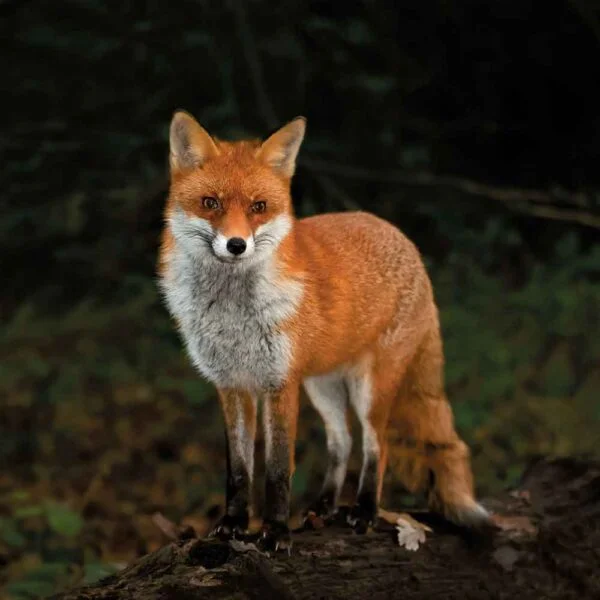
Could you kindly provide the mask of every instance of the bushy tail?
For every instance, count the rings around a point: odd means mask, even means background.
[[[398,401],[392,412],[389,430],[390,456],[391,467],[410,493],[427,492],[429,507],[457,524],[475,527],[483,525],[489,521],[489,513],[475,500],[469,449],[455,431],[452,411],[443,388],[443,357],[439,329],[435,327],[426,335],[406,372]]]

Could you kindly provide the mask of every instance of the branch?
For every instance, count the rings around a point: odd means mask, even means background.
[[[343,190],[332,181],[329,175],[335,175],[354,179],[410,185],[436,187],[440,186],[452,188],[472,196],[482,196],[502,203],[519,212],[543,218],[577,223],[589,227],[600,229],[600,217],[587,210],[592,204],[590,198],[582,193],[571,193],[558,188],[547,192],[509,188],[500,188],[476,182],[463,178],[447,176],[437,176],[430,173],[409,174],[397,172],[393,173],[383,173],[363,168],[353,167],[312,159],[302,159],[301,163],[319,173],[317,180],[323,187],[339,199],[345,207],[357,205]],[[233,0],[231,4],[234,14],[237,29],[247,61],[256,100],[262,119],[268,127],[273,128],[279,123],[277,115],[266,88],[262,66],[253,33],[248,21],[244,3]],[[557,207],[559,203],[580,207],[581,210]]]
[[[410,186],[443,187],[450,188],[472,196],[484,197],[500,202],[517,211],[549,219],[573,222],[600,230],[600,216],[590,211],[594,204],[591,197],[581,192],[570,192],[560,188],[555,188],[546,192],[541,190],[497,187],[477,182],[464,178],[449,176],[440,176],[425,172],[418,173],[390,172],[382,172],[365,168],[348,166],[316,159],[302,158],[301,163],[315,172],[357,180],[398,184]],[[561,204],[567,205],[562,209]]]

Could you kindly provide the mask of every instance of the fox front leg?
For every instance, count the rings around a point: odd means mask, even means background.
[[[266,466],[265,501],[263,524],[259,545],[266,550],[291,550],[291,540],[288,524],[289,515],[291,478],[294,470],[294,452],[298,414],[299,386],[295,384],[288,384],[281,389],[265,395],[263,410]]]
[[[226,428],[227,457],[226,512],[211,533],[211,536],[227,539],[238,537],[247,533],[249,518],[249,505],[253,475],[254,457],[254,445],[256,429],[256,398],[245,392],[218,389],[219,396],[222,406]]]

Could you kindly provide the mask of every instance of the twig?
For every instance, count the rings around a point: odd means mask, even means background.
[[[181,527],[172,522],[159,512],[155,512],[152,516],[152,520],[154,523],[166,537],[172,540],[186,540],[198,537],[194,528],[190,525]]]
[[[449,176],[440,176],[425,172],[418,173],[388,172],[372,170],[361,167],[354,167],[315,159],[301,158],[301,164],[316,172],[358,180],[400,184],[411,186],[447,187],[473,196],[486,197],[500,202],[515,210],[544,218],[574,222],[600,230],[600,216],[594,214],[589,210],[593,205],[592,198],[581,192],[571,192],[558,188],[546,192],[541,190],[497,187],[477,182],[464,178]],[[557,204],[567,204],[564,209]]]
[[[166,537],[172,540],[177,540],[179,537],[179,529],[176,524],[171,521],[165,517],[159,512],[157,512],[152,515],[152,520],[156,526],[157,526]]]
[[[548,206],[530,205],[525,206],[516,206],[515,208],[520,212],[552,220],[564,221],[577,223],[581,225],[597,229],[600,229],[600,218],[592,214],[585,211],[571,210],[564,210]]]
[[[328,175],[339,176],[354,179],[410,185],[452,188],[472,196],[483,196],[500,202],[519,212],[548,219],[572,222],[600,230],[600,218],[587,210],[592,204],[591,199],[581,192],[572,193],[559,189],[554,189],[549,192],[511,188],[501,188],[484,184],[463,178],[448,176],[439,176],[429,173],[410,174],[397,172],[388,173],[373,171],[364,168],[347,166],[313,159],[303,158],[300,162],[321,175],[316,179],[326,189],[340,200],[347,207],[355,204],[340,187],[335,184]],[[267,127],[274,128],[278,123],[277,114],[267,91],[262,67],[252,31],[248,23],[244,3],[233,0],[231,4],[234,13],[236,25],[247,61],[258,108]],[[556,207],[561,203],[581,208],[583,210]]]

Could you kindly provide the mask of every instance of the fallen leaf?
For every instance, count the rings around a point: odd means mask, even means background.
[[[531,496],[529,490],[517,490],[510,491],[509,495],[515,498],[523,500],[526,504],[531,504]]]
[[[152,515],[152,520],[157,527],[162,531],[164,535],[170,539],[174,540],[178,539],[179,530],[175,523],[174,523],[165,517],[161,513],[157,512]]]
[[[506,545],[500,547],[495,550],[492,556],[505,570],[509,572],[513,570],[514,565],[523,553],[510,546]]]
[[[504,531],[523,533],[534,535],[537,534],[537,527],[532,523],[530,518],[526,516],[507,516],[496,514],[490,516],[490,518],[493,524],[500,529]]]
[[[321,529],[325,527],[325,523],[322,517],[318,516],[315,512],[310,511],[305,517],[304,524],[305,528],[310,529],[316,530]]]
[[[387,522],[393,525],[397,525],[399,519],[409,523],[413,528],[421,529],[425,531],[432,532],[432,529],[426,525],[416,520],[411,516],[407,513],[400,513],[392,511],[388,511],[380,508],[378,511],[378,516]]]
[[[389,511],[380,508],[378,512],[379,517],[389,523],[395,525],[398,533],[398,541],[399,545],[411,551],[415,551],[419,548],[420,544],[425,543],[426,539],[425,531],[431,532],[433,530],[426,525],[416,520],[407,513],[398,513],[393,511]]]
[[[412,523],[400,517],[396,524],[396,528],[398,531],[398,542],[400,546],[412,551],[415,551],[420,547],[418,546],[426,541],[425,530],[425,526],[419,523],[419,527],[415,527],[413,523],[418,523],[411,518]]]

